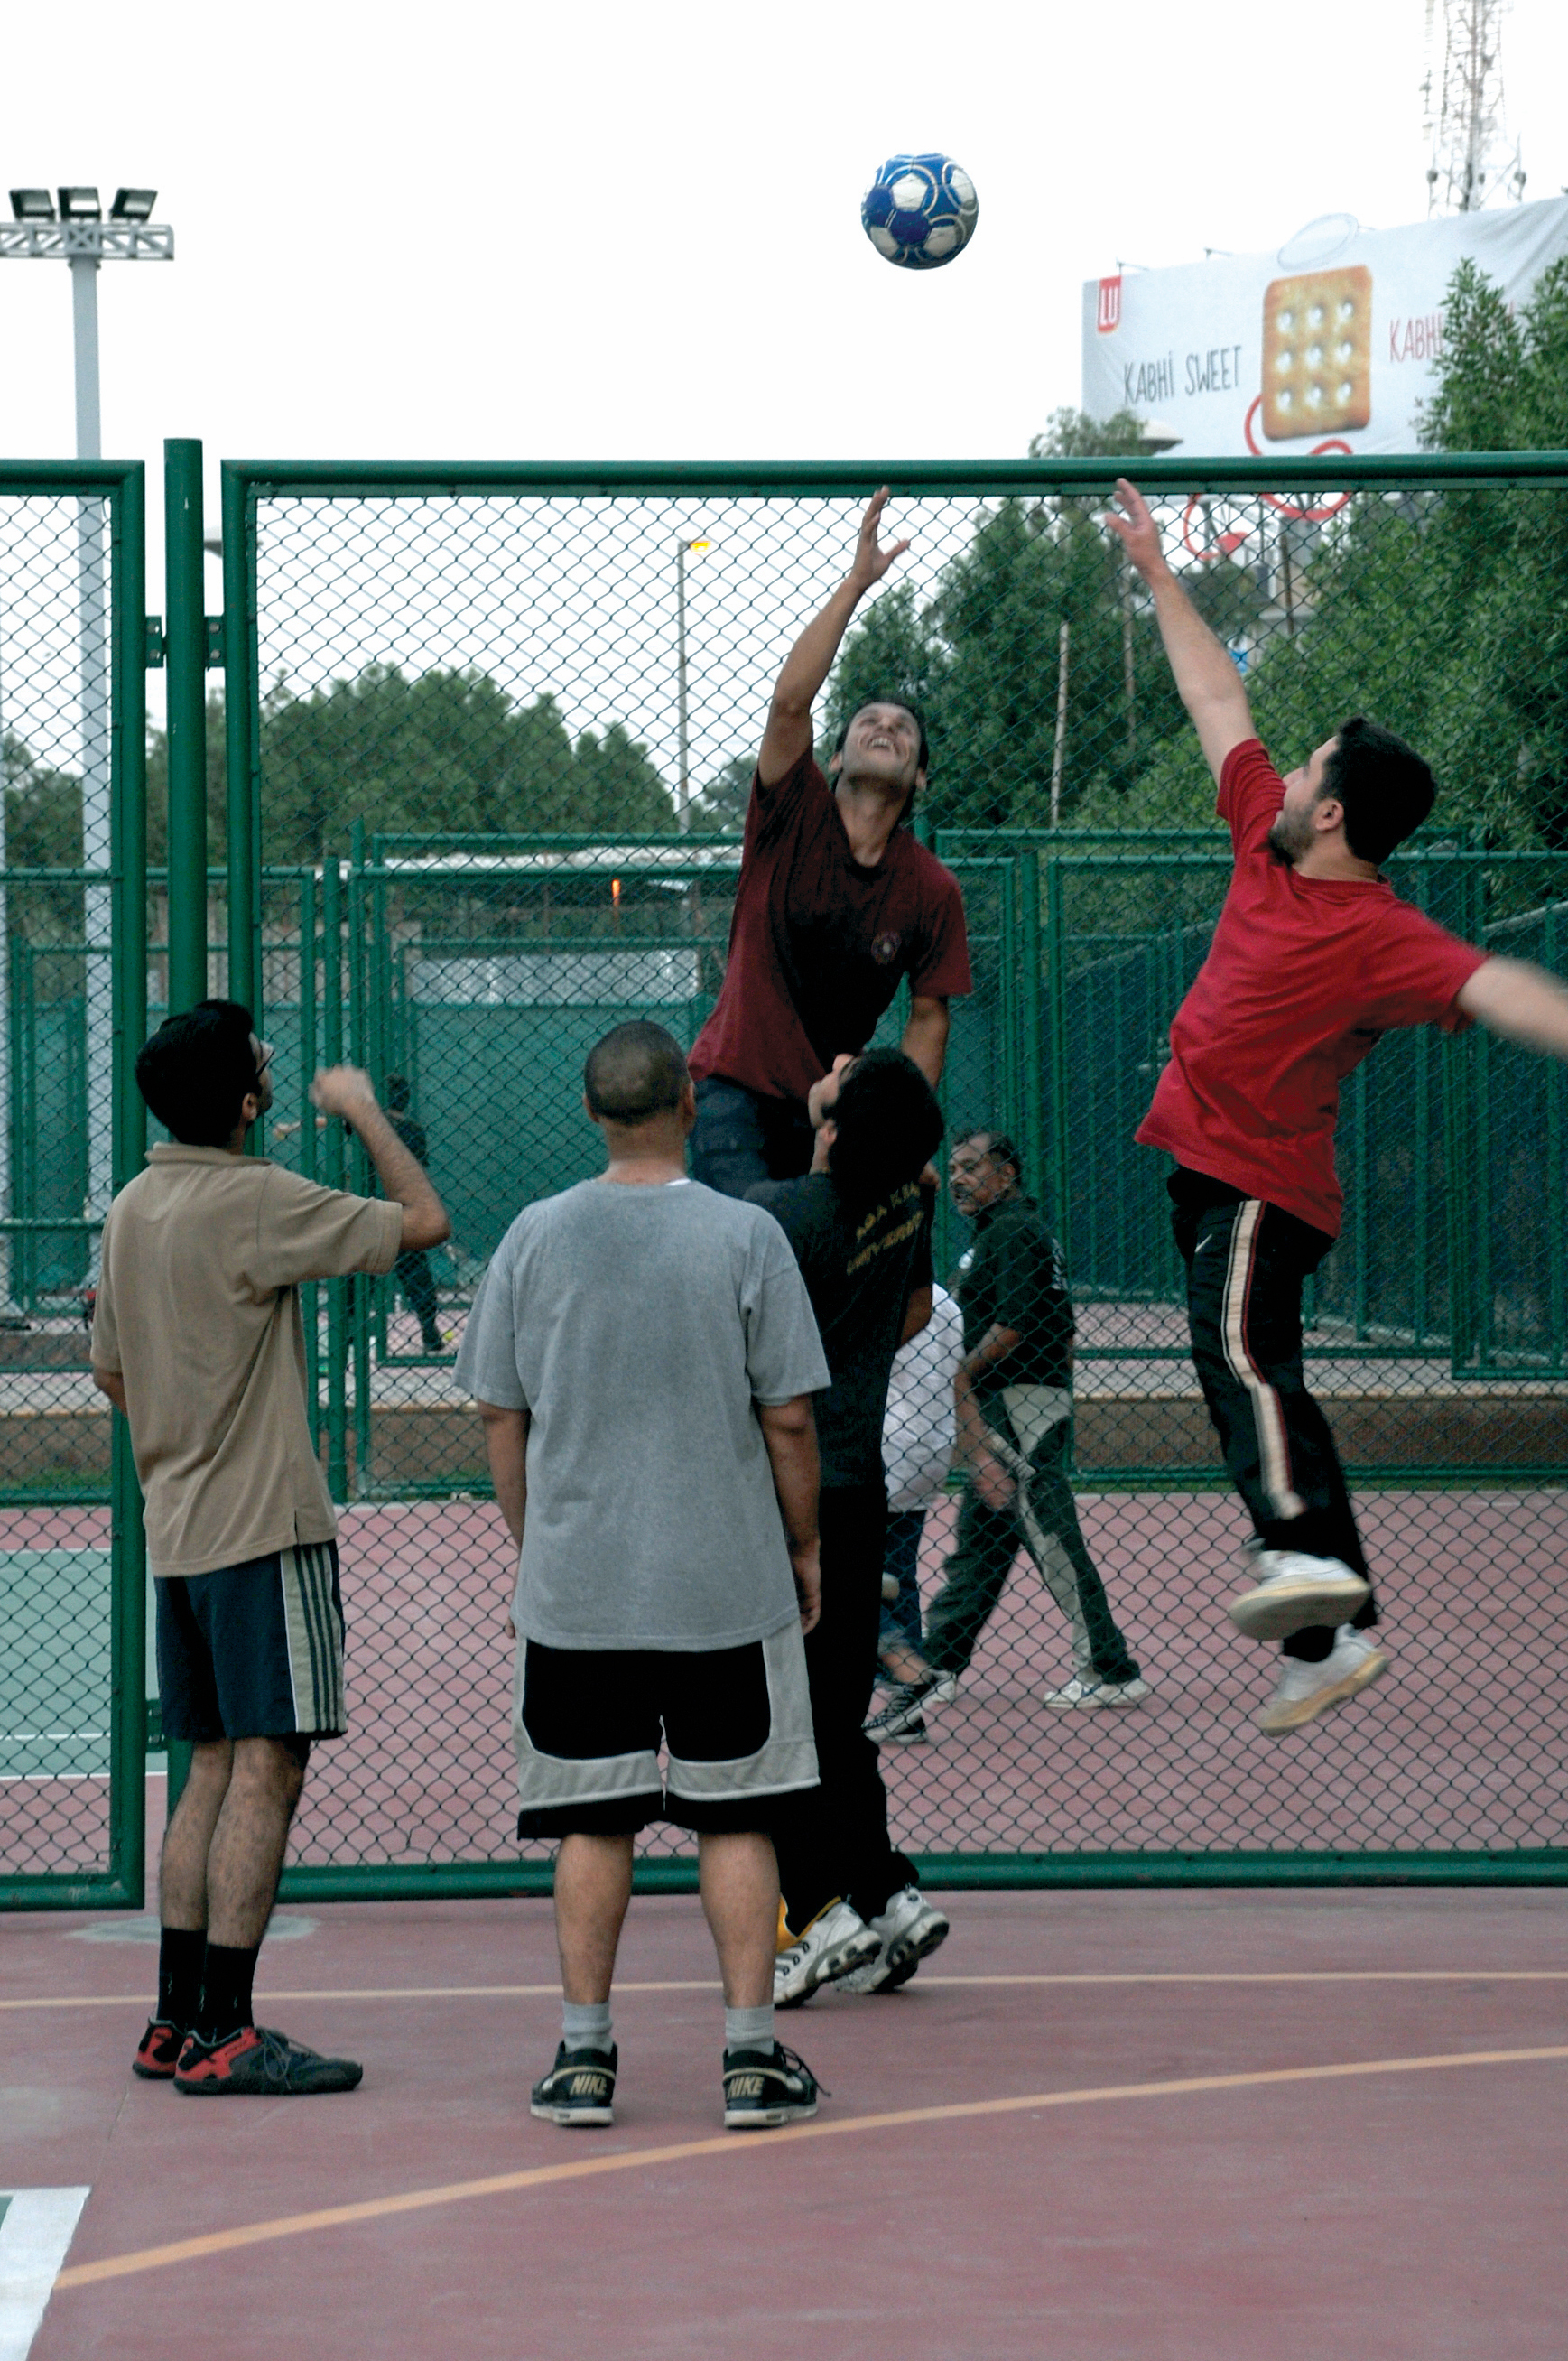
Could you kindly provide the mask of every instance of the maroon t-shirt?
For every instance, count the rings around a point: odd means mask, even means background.
[[[1258,741],[1233,748],[1222,769],[1217,811],[1231,827],[1235,855],[1234,876],[1207,959],[1170,1027],[1170,1055],[1137,1139],[1168,1150],[1180,1165],[1273,1203],[1331,1237],[1338,1235],[1343,1201],[1332,1156],[1340,1083],[1368,1054],[1385,1030],[1432,1021],[1455,1031],[1470,1021],[1455,1005],[1458,993],[1487,957],[1397,897],[1387,880],[1351,881],[1308,878],[1273,856],[1266,839],[1283,803],[1284,785]]]
[[[856,862],[829,785],[808,751],[775,785],[753,780],[723,988],[688,1060],[694,1077],[720,1076],[765,1096],[802,1101],[840,1053],[859,1054],[906,975],[915,995],[947,998],[972,990],[963,907],[958,880],[905,828],[897,828],[875,867]]]

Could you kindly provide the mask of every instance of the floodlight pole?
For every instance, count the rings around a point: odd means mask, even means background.
[[[152,225],[117,199],[110,218],[66,211],[67,192],[61,192],[62,216],[57,219],[45,192],[25,192],[43,201],[0,228],[0,259],[66,259],[71,271],[76,455],[80,460],[102,457],[97,277],[102,259],[173,259],[173,233],[167,225]],[[109,619],[105,540],[106,501],[96,493],[77,499],[81,771],[82,867],[107,877],[111,870],[112,727],[109,688]],[[101,1224],[113,1192],[113,884],[107,882],[84,887],[87,1137],[88,1165],[84,1218]],[[9,1105],[8,1014],[0,997],[0,1110]],[[0,1207],[8,1204],[9,1174],[4,1161],[8,1124],[0,1115]],[[4,906],[0,905],[0,995],[5,989],[8,948]],[[99,1268],[99,1234],[93,1232],[88,1279],[93,1284]],[[0,1287],[0,1313],[8,1301],[8,1287]]]
[[[687,543],[682,538],[676,544],[677,577],[678,774],[677,826],[682,833],[689,829],[689,791],[688,728],[685,575]]]
[[[690,820],[686,634],[685,615],[685,563],[688,553],[700,552],[712,545],[701,536],[691,539],[678,537],[676,543],[677,675],[678,719],[678,765],[677,827],[683,833],[689,829]]]
[[[81,774],[82,868],[107,872],[111,866],[112,726],[108,693],[108,620],[104,501],[95,496],[77,503],[82,752]],[[86,1068],[88,1170],[84,1214],[91,1223],[103,1220],[112,1194],[113,1062],[113,886],[89,884],[84,889]],[[97,295],[98,257],[94,252],[68,252],[72,297],[76,448],[79,460],[102,456]],[[95,1282],[99,1265],[99,1232],[92,1239],[89,1282]]]

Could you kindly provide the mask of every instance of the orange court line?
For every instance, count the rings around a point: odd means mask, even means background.
[[[575,2180],[719,2154],[740,2157],[784,2144],[922,2125],[1128,2100],[1168,2098],[1261,2087],[1481,2066],[1568,2060],[1568,2045],[1381,2059],[1028,2094],[825,2121],[818,2119],[748,2138],[735,2133],[655,2147],[647,2147],[424,2189],[239,2226],[66,2268],[54,2280],[57,2292],[300,2235]]]
[[[1368,1982],[1527,1982],[1568,1981],[1568,1970],[1508,1971],[1481,1968],[1442,1970],[1349,1970],[1340,1971],[1011,1973],[958,1975],[921,1974],[921,1989],[1002,1986],[1199,1985]],[[506,1997],[561,1997],[559,1983],[458,1987],[411,1987],[279,1990],[256,1995],[263,2003],[425,2000]],[[146,1989],[130,1994],[0,1998],[0,2011],[147,2005]],[[718,1991],[718,1979],[615,1982],[615,1995]]]

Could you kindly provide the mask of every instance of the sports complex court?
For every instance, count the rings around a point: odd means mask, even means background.
[[[36,2356],[180,2353],[180,2319],[221,2305],[226,2351],[445,2356],[794,2352],[815,2334],[916,2356],[1255,2356],[1288,2314],[1299,2351],[1383,2356],[1560,2354],[1568,2275],[1552,2232],[1565,2015],[1568,1714],[1558,1647],[1568,1454],[1568,1077],[1493,1039],[1396,1035],[1346,1085],[1339,1136],[1347,1224],[1308,1302],[1308,1373],[1335,1427],[1381,1596],[1390,1671],[1365,1697],[1282,1741],[1255,1727],[1268,1675],[1223,1617],[1245,1532],[1190,1368],[1158,1158],[1130,1144],[1224,892],[1229,851],[1216,833],[1011,829],[967,799],[930,839],[964,889],[977,990],[958,1010],[943,1091],[948,1124],[1003,1126],[1063,1240],[1079,1320],[1072,1477],[1086,1539],[1149,1693],[1133,1710],[1047,1709],[1073,1666],[1064,1620],[1021,1560],[953,1701],[930,1708],[926,1742],[883,1750],[894,1831],[954,1921],[945,1948],[894,1995],[822,1994],[781,2026],[831,2092],[816,2122],[746,2142],[718,2128],[718,2000],[688,1854],[670,1829],[648,1833],[615,1996],[622,2073],[614,2130],[569,2141],[526,2112],[557,2029],[547,1848],[514,1839],[508,1545],[452,1362],[478,1278],[516,1209],[596,1168],[576,1094],[586,1048],[630,1014],[695,1039],[720,981],[740,843],[717,807],[683,830],[575,831],[556,756],[709,779],[753,745],[772,670],[857,518],[867,470],[225,468],[225,622],[166,598],[171,707],[223,678],[229,803],[224,859],[195,820],[206,774],[178,749],[147,859],[140,470],[80,465],[0,480],[0,719],[38,779],[81,787],[82,859],[6,872],[2,1137],[9,1324],[0,1328],[0,1897],[13,1912],[0,1952],[0,2296],[27,2252],[52,2288]],[[201,2110],[127,2075],[152,1986],[155,1854],[170,1775],[148,1668],[135,1471],[88,1373],[83,1311],[104,1192],[137,1170],[146,1135],[126,1047],[210,985],[261,1009],[278,1074],[270,1153],[334,1184],[367,1177],[303,1095],[321,1059],[406,1077],[455,1235],[431,1260],[438,1351],[396,1278],[306,1291],[312,1411],[341,1522],[350,1734],[314,1757],[257,1994],[301,2039],[364,2058],[362,2089],[309,2110]],[[1378,649],[1359,636],[1369,582],[1420,585],[1519,500],[1563,500],[1568,475],[1481,460],[1316,463],[1286,487],[1254,462],[1146,470],[1170,544],[1223,558],[1262,725],[1292,739]],[[1139,779],[1161,744],[1153,623],[1107,560],[1101,634],[1060,721],[1055,673],[1024,673],[988,761]],[[1089,463],[893,471],[916,533],[915,601],[945,613],[982,536],[1078,537],[1105,487]],[[1390,864],[1398,890],[1470,939],[1568,973],[1568,855],[1501,853],[1434,826]],[[687,577],[676,645],[669,553],[700,530],[718,559]],[[928,1603],[953,1530],[951,1494],[927,1518],[919,1571]],[[82,518],[98,536],[97,604],[82,610]],[[938,1278],[967,1242],[943,1207]],[[305,852],[324,809],[343,856]]]

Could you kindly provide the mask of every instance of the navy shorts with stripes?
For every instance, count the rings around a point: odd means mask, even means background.
[[[200,1743],[263,1736],[336,1736],[345,1732],[344,1632],[336,1543],[306,1544],[203,1575],[156,1578],[158,1667],[163,1730],[170,1738]]]

